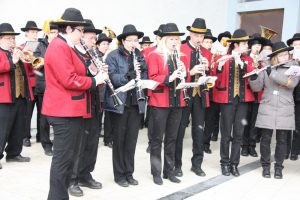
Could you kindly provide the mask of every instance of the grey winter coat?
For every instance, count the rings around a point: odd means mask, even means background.
[[[261,72],[255,80],[248,79],[250,86],[255,93],[263,89],[263,94],[262,99],[260,103],[256,122],[255,126],[261,128],[271,129],[288,130],[295,130],[295,115],[294,106],[293,91],[299,81],[299,77],[289,77],[284,74],[285,72],[292,63],[271,70],[270,76],[266,71]]]

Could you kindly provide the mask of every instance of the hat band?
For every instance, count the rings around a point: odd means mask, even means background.
[[[196,28],[194,27],[190,27],[190,31],[201,32],[207,32],[207,29]]]
[[[248,40],[249,38],[249,36],[243,36],[245,37],[233,38],[233,37],[229,40]]]
[[[15,32],[0,32],[0,34],[15,34]]]
[[[163,34],[182,34],[179,32],[163,32]]]
[[[288,47],[283,47],[285,48],[281,48],[271,53],[273,54],[278,52]],[[287,49],[287,51],[288,51],[288,50]]]
[[[85,21],[76,21],[66,20],[59,18],[61,19],[59,19],[55,22],[64,22],[77,23],[85,23]]]

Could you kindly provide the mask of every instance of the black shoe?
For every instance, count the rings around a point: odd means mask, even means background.
[[[126,178],[128,183],[130,184],[128,185],[138,185],[139,184],[137,180],[132,177],[128,177],[129,178]]]
[[[243,156],[248,156],[249,154],[248,148],[246,147],[242,147],[241,154]]]
[[[184,176],[183,175],[183,173],[181,169],[181,168],[175,168],[174,172],[175,176],[180,177]]]
[[[254,147],[249,147],[249,155],[253,157],[258,157],[258,155]]]
[[[231,165],[230,171],[232,175],[236,177],[240,176],[239,170],[238,170],[237,166],[233,165],[232,167]]]
[[[53,152],[52,149],[45,149],[44,151],[45,155],[49,156],[53,156]]]
[[[80,197],[83,196],[83,192],[79,186],[79,185],[76,184],[74,185],[69,186],[68,190],[69,194],[76,197]]]
[[[28,147],[32,146],[31,145],[30,139],[28,138],[24,138],[23,141],[23,146]]]
[[[211,141],[218,141],[218,135],[214,135],[211,137]]]
[[[117,184],[122,187],[128,187],[129,185],[129,184],[126,179],[123,179],[119,181],[116,181]]]
[[[230,170],[228,165],[222,165],[221,167],[222,175],[226,176],[230,176]]]
[[[30,158],[28,157],[24,157],[20,155],[16,156],[12,156],[14,157],[8,156],[6,156],[6,162],[30,162]]]
[[[270,169],[268,168],[263,168],[262,176],[265,178],[270,178],[271,177],[270,173]]]
[[[296,154],[291,154],[290,159],[291,160],[295,161],[298,160],[298,155]]]
[[[192,167],[191,170],[192,171],[197,175],[202,177],[206,176],[205,172],[200,168],[194,167]]]
[[[92,179],[86,180],[80,180],[79,182],[79,186],[86,187],[93,189],[100,189],[102,188],[102,184],[99,182],[91,178]]]
[[[103,146],[106,146],[110,148],[112,148],[113,144],[112,146],[112,142],[108,142],[103,144],[105,145]]]
[[[147,153],[150,153],[150,144],[149,144],[146,150]]]
[[[158,185],[162,185],[163,183],[163,181],[161,177],[159,176],[153,176],[153,182]]]
[[[212,153],[211,149],[207,146],[204,147],[204,152],[208,154],[211,154]]]
[[[277,179],[282,179],[283,177],[282,173],[282,169],[280,168],[275,168],[274,178]]]
[[[169,179],[171,182],[176,183],[180,183],[181,181],[181,180],[177,178],[173,175],[168,175],[170,176],[164,175],[163,176],[164,179]]]

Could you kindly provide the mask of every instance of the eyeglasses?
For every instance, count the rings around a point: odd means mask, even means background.
[[[82,33],[84,32],[84,31],[83,27],[82,29],[74,27],[76,28],[73,29],[75,29]]]
[[[3,39],[8,40],[15,40],[15,36],[6,36],[2,37]]]
[[[125,39],[126,42],[131,43],[138,43],[140,41],[136,40],[131,40]]]

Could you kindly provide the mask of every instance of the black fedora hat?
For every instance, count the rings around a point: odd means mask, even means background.
[[[160,36],[160,35],[162,32],[162,30],[165,24],[161,24],[158,28],[158,29],[153,32],[154,34],[155,35]]]
[[[299,40],[300,40],[300,33],[295,33],[292,38],[288,39],[287,42],[288,46],[289,46],[294,42],[292,41]]]
[[[73,26],[88,26],[88,23],[85,22],[83,17],[80,11],[81,10],[79,10],[75,8],[67,8],[62,15],[61,18],[54,22],[53,23],[58,25],[59,26],[63,25],[68,26],[66,25]]]
[[[89,32],[96,33],[97,35],[103,32],[101,31],[103,30],[97,29],[96,29],[92,21],[93,20],[88,19],[85,19],[85,22],[89,24],[88,25],[84,27],[84,31],[85,33]]]
[[[208,30],[204,37],[204,39],[211,39],[214,43],[217,39],[217,38],[213,36],[210,29],[206,29]]]
[[[168,36],[181,36],[185,34],[186,33],[183,33],[179,32],[179,30],[176,24],[174,23],[168,23],[164,25],[161,33],[160,34],[161,37]]]
[[[251,38],[249,37],[244,29],[238,29],[236,30],[235,30],[231,38],[231,39],[228,40],[228,42],[242,42],[251,40]]]
[[[262,46],[266,44],[268,42],[266,38],[262,37],[259,33],[255,33],[250,36],[251,39],[248,43],[250,47],[255,44],[261,44]]]
[[[110,43],[111,41],[112,43],[112,39],[108,37],[107,36],[106,34],[102,33],[100,34],[99,34],[97,39],[96,44],[100,44],[102,41],[106,41]]]
[[[273,44],[272,48],[272,52],[269,56],[268,54],[268,57],[273,57],[279,53],[286,51],[290,51],[294,49],[294,47],[288,47],[285,43],[281,41],[282,42],[277,42]]]
[[[130,35],[134,35],[138,36],[138,40],[139,39],[144,36],[144,33],[139,31],[137,31],[136,27],[134,25],[130,24],[127,25],[126,24],[123,28],[123,30],[122,34],[118,35],[117,38],[120,41]]]
[[[21,28],[21,31],[26,32],[24,31],[33,30],[40,31],[43,29],[38,28],[36,22],[34,21],[27,21],[27,22],[24,28]]]
[[[231,33],[229,31],[225,31],[225,32],[219,34],[218,37],[218,41],[220,42],[223,37],[231,38]]]
[[[141,42],[138,43],[140,44],[152,44],[153,43],[148,36],[145,36],[143,37]]]
[[[11,25],[12,24],[6,23],[1,23],[0,26],[0,36],[5,35],[18,35],[21,33],[16,33]]]
[[[205,20],[201,18],[196,18],[193,23],[192,26],[187,26],[187,30],[191,32],[203,34],[207,33],[207,30]]]

